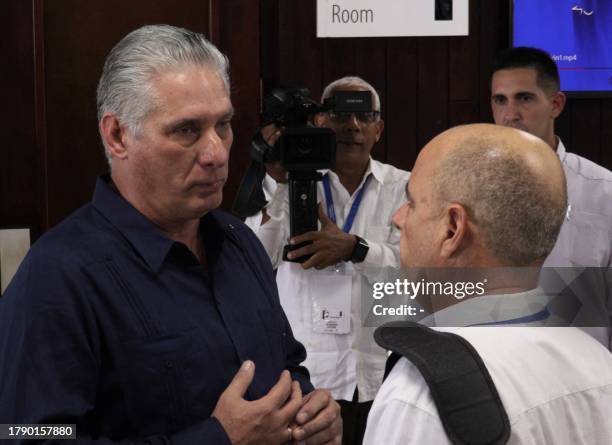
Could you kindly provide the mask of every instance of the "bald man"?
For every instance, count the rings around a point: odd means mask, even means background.
[[[456,127],[433,139],[419,154],[406,192],[407,202],[395,213],[394,222],[401,230],[400,254],[403,267],[456,268],[540,267],[553,247],[565,215],[566,199],[563,169],[553,151],[539,138],[519,130],[484,124]],[[566,444],[612,444],[612,425],[609,421],[609,410],[612,405],[612,355],[594,339],[575,327],[537,328],[550,324],[545,300],[536,287],[537,273],[492,275],[483,296],[433,301],[435,313],[422,321],[432,326],[434,320],[447,326],[465,326],[444,330],[458,335],[471,344],[481,357],[499,394],[511,426],[509,443]],[[364,444],[450,444],[429,388],[418,368],[403,357],[395,365],[378,393],[369,416]],[[410,335],[407,329],[399,335]]]

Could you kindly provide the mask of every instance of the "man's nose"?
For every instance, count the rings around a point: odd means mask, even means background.
[[[506,122],[514,122],[520,120],[521,118],[520,110],[515,101],[511,100],[507,103],[505,117]]]
[[[400,207],[400,208],[396,210],[393,216],[392,221],[393,225],[399,230],[401,230],[402,229],[405,218],[406,204],[405,204]]]
[[[350,113],[347,120],[344,123],[344,128],[353,131],[360,131],[361,129],[361,123],[357,117],[355,113]]]
[[[227,163],[229,159],[229,148],[225,142],[221,138],[215,129],[211,129],[207,131],[199,148],[198,160],[201,165],[207,167],[221,167]]]

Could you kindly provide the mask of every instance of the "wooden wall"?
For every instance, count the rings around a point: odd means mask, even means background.
[[[144,24],[169,23],[204,33],[230,57],[233,101],[237,112],[234,124],[235,138],[223,208],[229,208],[248,161],[248,143],[257,126],[261,95],[279,84],[309,87],[317,99],[326,84],[339,77],[355,73],[371,82],[380,91],[386,130],[374,153],[376,158],[410,170],[421,147],[434,135],[455,124],[483,121],[490,122],[488,68],[493,53],[509,45],[509,0],[470,0],[470,36],[464,37],[316,39],[316,0],[117,0],[93,1],[71,0],[3,0],[0,4],[0,25],[5,31],[0,46],[3,61],[0,73],[0,126],[2,158],[0,165],[0,227],[30,226],[35,238],[90,199],[96,175],[107,169],[97,131],[95,89],[105,55],[124,34]],[[612,169],[612,99],[572,99],[558,122],[558,131],[569,149]]]

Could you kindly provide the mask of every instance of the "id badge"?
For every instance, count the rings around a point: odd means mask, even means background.
[[[352,269],[344,267],[339,272],[334,268],[329,269],[324,272],[317,273],[310,282],[312,299],[312,320],[313,332],[328,334],[345,334],[350,333],[351,305],[352,291],[352,274],[346,269]]]

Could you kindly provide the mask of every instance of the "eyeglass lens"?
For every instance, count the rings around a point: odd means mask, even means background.
[[[354,112],[356,113],[348,112],[330,112],[330,117],[335,121],[344,123],[350,120],[354,114],[357,120],[363,123],[370,123],[374,121],[378,117],[379,113],[378,111],[371,111],[369,112]]]

